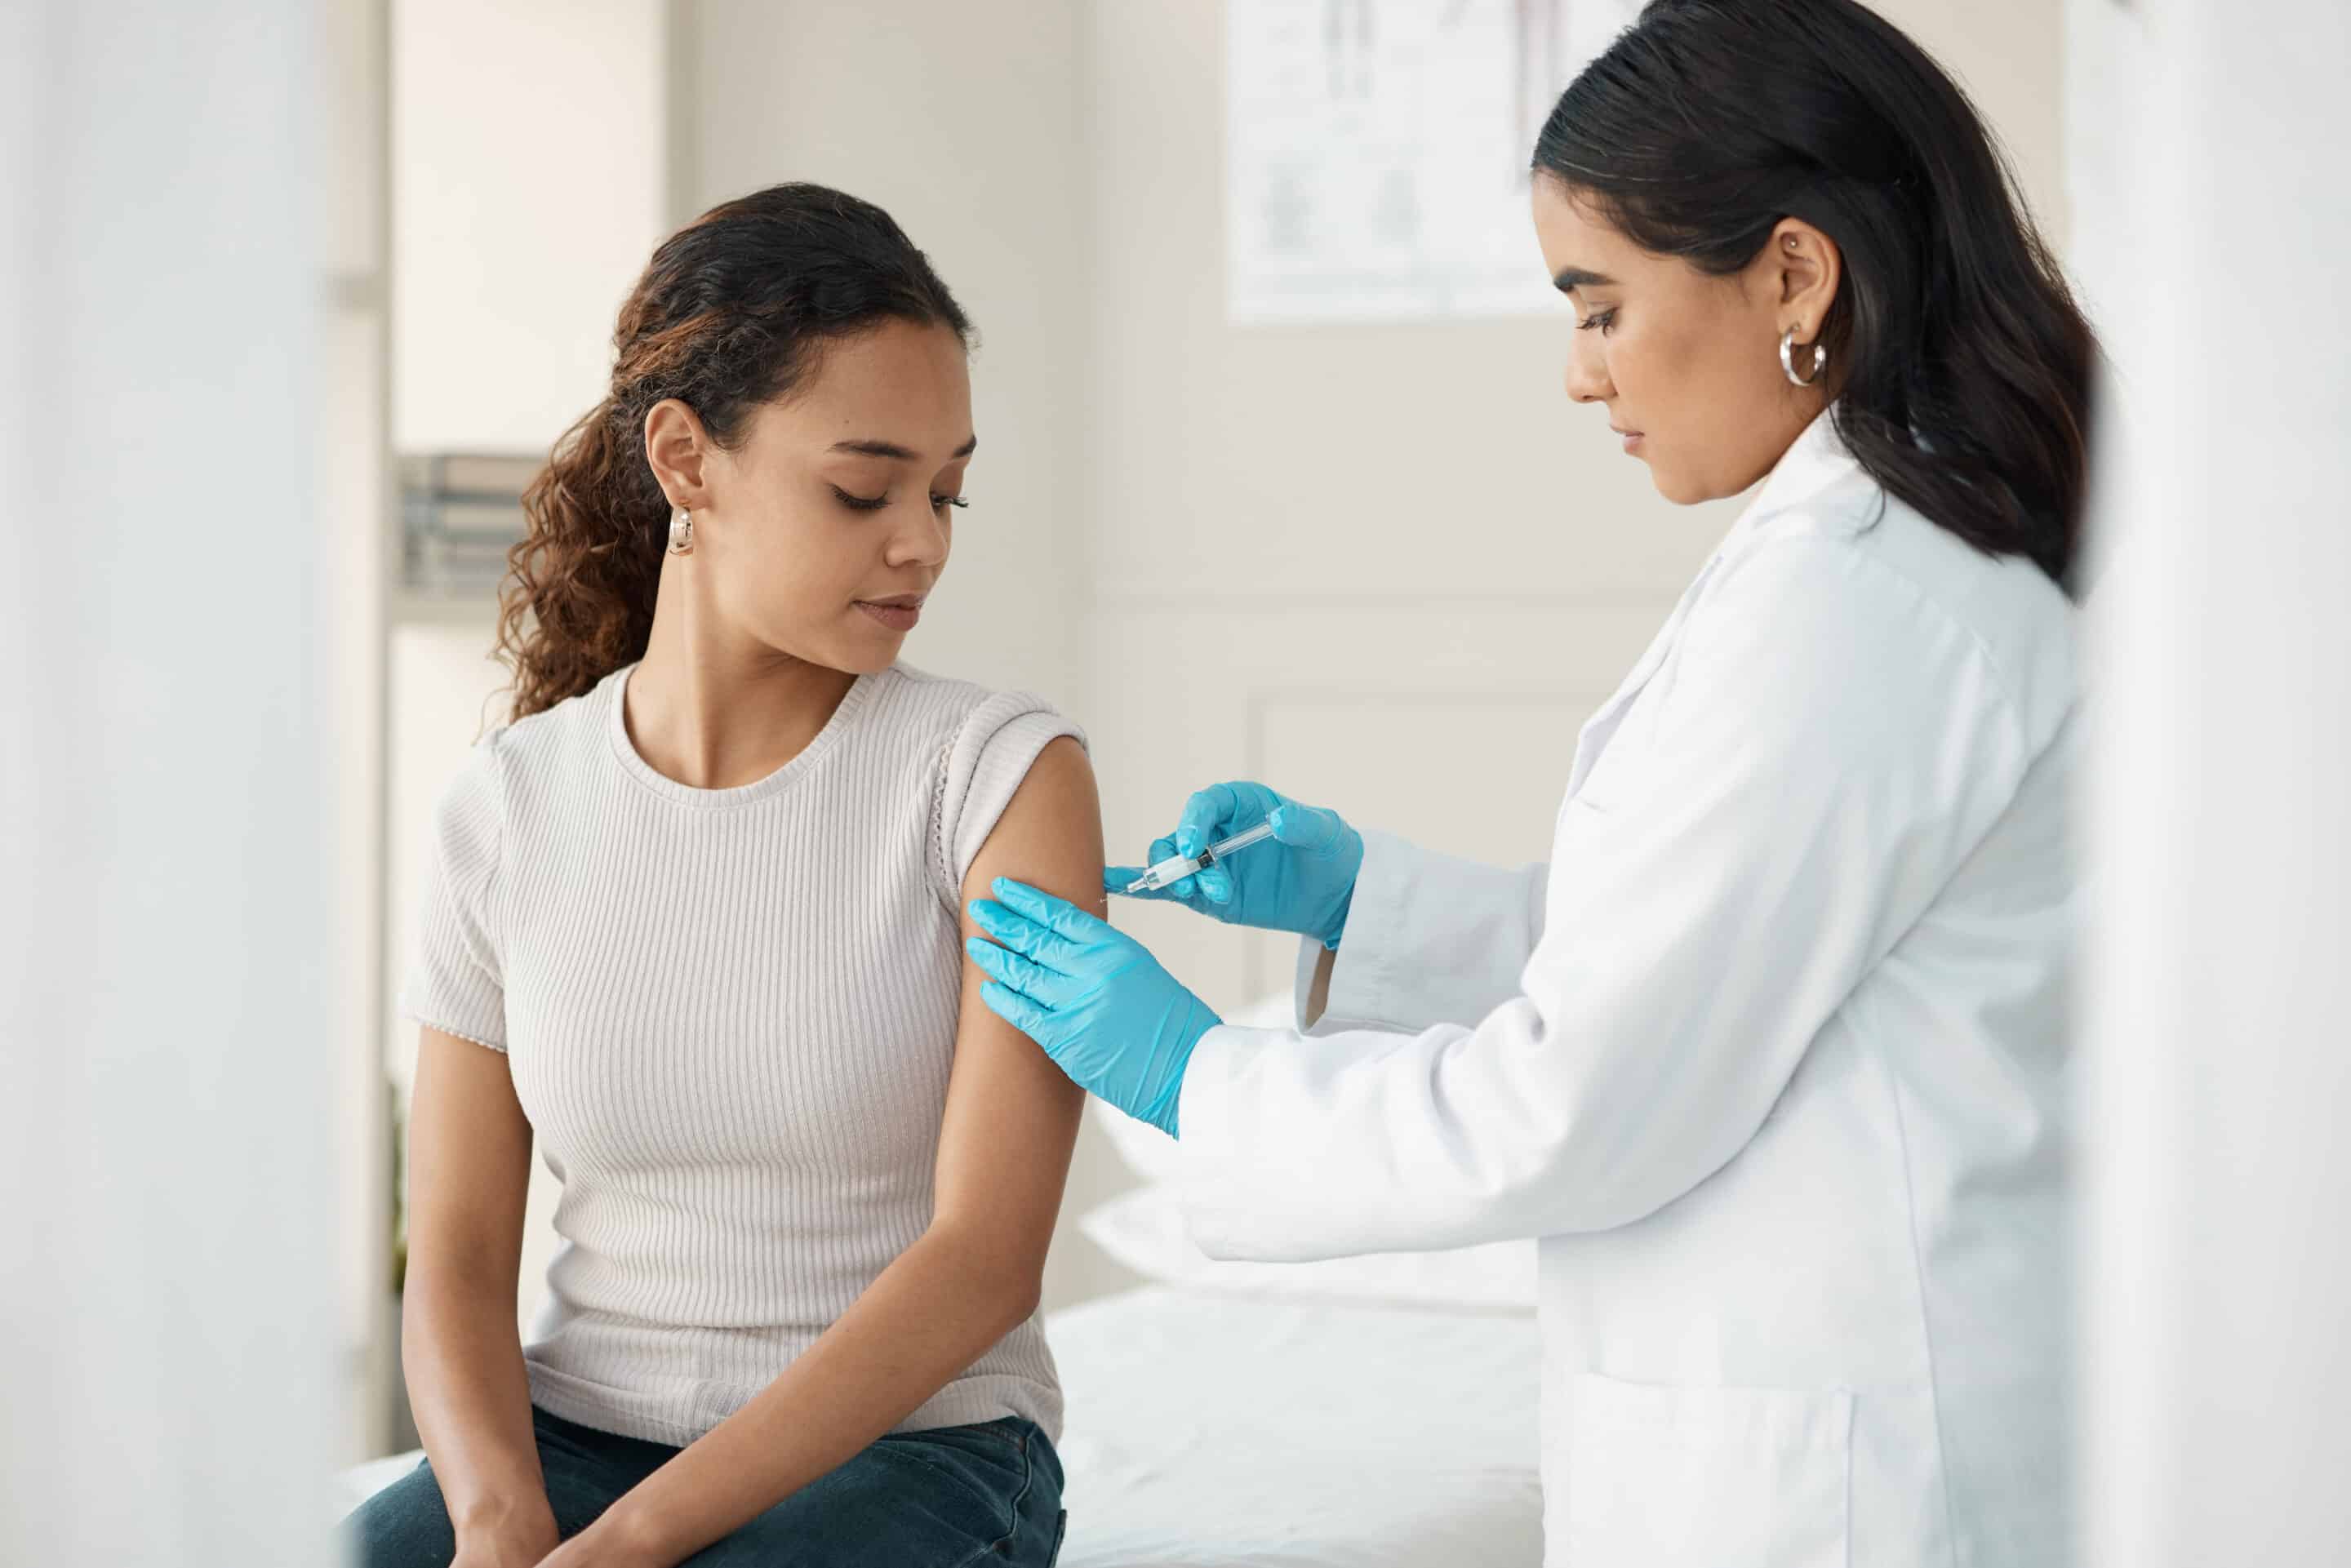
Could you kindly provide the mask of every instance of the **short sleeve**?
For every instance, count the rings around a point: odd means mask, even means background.
[[[453,780],[436,806],[412,956],[400,1000],[402,1011],[420,1023],[502,1051],[507,1046],[502,963],[492,903],[501,858],[503,806],[495,734],[477,745],[465,770]]]
[[[950,911],[960,910],[963,883],[977,855],[1039,755],[1053,740],[1065,735],[1085,744],[1083,732],[1040,698],[1025,693],[991,694],[967,716],[946,749],[937,797],[931,859],[941,896]]]

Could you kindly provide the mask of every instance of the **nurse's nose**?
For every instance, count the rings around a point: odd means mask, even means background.
[[[1572,400],[1581,404],[1604,401],[1613,394],[1613,385],[1606,371],[1604,361],[1599,354],[1580,350],[1570,355],[1564,377],[1565,390]]]

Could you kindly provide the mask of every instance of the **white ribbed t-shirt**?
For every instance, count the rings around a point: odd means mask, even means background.
[[[626,669],[584,695],[486,736],[442,800],[405,1010],[423,1023],[504,1051],[539,1151],[562,1186],[547,1303],[524,1354],[536,1405],[594,1428],[683,1447],[733,1414],[780,1374],[927,1228],[934,1212],[934,1168],[958,1019],[963,959],[959,923],[962,879],[1041,748],[1077,729],[1037,698],[934,677],[901,665],[857,680],[817,738],[777,773],[741,788],[701,790],[664,778],[637,755],[622,717]],[[904,1431],[1023,1416],[1058,1439],[1062,1399],[1040,1322],[1032,1316],[899,1425]]]

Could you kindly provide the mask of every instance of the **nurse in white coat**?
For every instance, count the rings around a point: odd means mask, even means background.
[[[1199,791],[1152,861],[1272,816],[1278,837],[1169,890],[1201,914],[1304,935],[1296,1030],[1227,1027],[1132,939],[1081,910],[1009,883],[975,907],[989,1001],[1093,1092],[1178,1136],[1190,1228],[1214,1256],[1277,1260],[1540,1238],[1546,1560],[1580,1568],[2028,1568],[2068,1560],[2066,998],[2077,886],[2065,833],[2076,699],[2071,582],[2095,345],[1963,97],[1910,41],[1850,0],[1662,0],[1567,90],[1535,151],[1534,214],[1544,261],[1576,312],[1570,393],[1604,410],[1669,499],[1687,502],[1761,488],[1617,693],[1583,727],[1547,865],[1499,871],[1428,852],[1248,783]]]

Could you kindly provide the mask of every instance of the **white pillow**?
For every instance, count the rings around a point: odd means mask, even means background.
[[[1125,1114],[1097,1097],[1088,1095],[1084,1114],[1097,1124],[1118,1155],[1122,1163],[1136,1176],[1150,1186],[1174,1182],[1178,1164],[1176,1142],[1156,1127]]]
[[[1470,1309],[1531,1311],[1536,1301],[1536,1249],[1531,1239],[1438,1252],[1379,1254],[1300,1263],[1224,1261],[1207,1258],[1190,1239],[1173,1187],[1178,1163],[1177,1143],[1156,1129],[1089,1097],[1089,1110],[1126,1164],[1145,1185],[1088,1211],[1079,1221],[1080,1229],[1122,1266],[1157,1282],[1238,1292]],[[1228,1023],[1259,1028],[1289,1028],[1294,1023],[1293,1000],[1287,993],[1226,1014]]]

